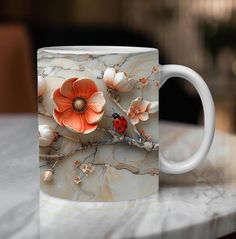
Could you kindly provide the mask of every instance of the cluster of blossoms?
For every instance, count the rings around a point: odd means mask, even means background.
[[[93,172],[95,168],[93,167],[95,166],[90,163],[86,163],[88,164],[83,163],[81,164],[80,160],[76,160],[75,162],[74,160],[74,164],[75,168],[78,168],[79,167],[82,172],[87,176]],[[77,175],[74,180],[75,183],[78,184],[80,183],[82,178],[78,175]]]
[[[78,78],[74,77],[65,80],[60,86],[59,88],[55,89],[52,95],[52,99],[54,104],[53,117],[58,124],[59,125],[68,129],[73,132],[84,134],[88,134],[96,130],[104,114],[104,106],[106,101],[102,91],[99,90],[94,80],[86,77]],[[149,115],[158,112],[158,101],[149,101],[145,100],[141,97],[138,97],[131,101],[129,108],[125,111],[130,122],[133,126],[137,125],[140,121],[146,121],[149,119]],[[103,79],[109,92],[114,92],[116,96],[116,92],[126,93],[131,91],[134,87],[137,81],[128,76],[125,72],[118,72],[113,68],[107,68],[104,72]],[[39,135],[39,145],[42,147],[49,147],[57,139],[57,135],[54,130],[48,125],[39,125],[38,133]],[[78,159],[74,163],[75,167],[80,169],[86,176],[90,174],[94,171],[94,165],[87,163],[88,164],[81,163]],[[45,81],[42,77],[38,77],[38,96],[42,96],[46,88]],[[53,175],[53,170],[49,169],[44,174],[44,181],[48,182],[52,181]],[[149,84],[149,77],[143,77],[138,80],[142,85],[142,88]],[[144,140],[151,141],[151,138],[140,131],[140,134]],[[81,178],[78,174],[74,180],[77,185],[81,182]],[[158,71],[158,67],[153,67],[152,74]]]
[[[127,112],[127,116],[128,116],[132,125],[135,125],[139,123],[139,120],[144,121],[148,120],[149,118],[149,114],[157,113],[158,109],[158,101],[152,101],[152,102],[144,100],[140,97],[138,97],[132,101],[131,102],[130,106]],[[122,72],[115,73],[117,72],[112,68],[107,68],[104,73],[104,77],[103,78],[105,83],[108,88],[113,90],[115,91],[124,92],[128,92],[132,90],[135,84],[135,81],[131,78],[128,77],[126,73]],[[141,82],[143,87],[147,85],[148,83],[148,79],[147,77],[143,77],[138,80]],[[154,66],[153,68],[153,72],[157,70]]]
[[[64,81],[59,88],[54,91],[52,97],[55,107],[53,114],[54,118],[59,125],[75,132],[86,134],[93,132],[97,127],[104,114],[105,99],[102,91],[98,90],[97,86],[93,80],[86,77],[80,78],[70,78]],[[150,114],[158,112],[158,101],[147,101],[138,96],[137,98],[132,101],[128,110],[127,111],[127,115],[132,125],[138,124],[139,120],[144,121],[148,120]],[[104,73],[103,79],[108,89],[120,92],[128,92],[132,90],[136,82],[136,81],[131,78],[124,72],[116,72],[114,68],[107,68]],[[51,144],[55,137],[52,132],[48,129],[46,134],[46,128],[44,125],[45,131],[42,135],[46,135],[47,141],[43,143],[44,137],[40,137],[41,146],[47,146]],[[45,88],[44,81],[40,76],[38,80],[39,84],[38,89],[38,94],[41,96]],[[143,86],[147,85],[148,81],[147,76],[139,79]]]
[[[85,164],[81,164],[80,169],[81,171],[87,175],[93,172],[94,170],[94,165],[93,165],[89,163]]]

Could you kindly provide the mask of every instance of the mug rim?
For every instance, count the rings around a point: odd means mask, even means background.
[[[100,45],[102,46],[96,45],[90,45],[74,46],[70,45],[72,46],[51,46],[47,47],[39,48],[37,53],[46,52],[50,53],[67,54],[75,54],[82,55],[86,54],[97,55],[121,54],[135,54],[154,53],[158,53],[158,49],[149,47],[126,46],[106,46]]]

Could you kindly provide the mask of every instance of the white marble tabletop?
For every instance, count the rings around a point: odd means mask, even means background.
[[[236,231],[236,136],[217,132],[213,145],[204,163],[192,172],[182,175],[160,175],[160,189],[158,195],[138,200],[110,203],[82,203],[54,198],[41,193],[40,204],[41,238],[148,238],[216,238]],[[34,238],[37,233],[37,204],[38,176],[37,122],[36,118],[32,115],[5,115],[0,117],[0,155],[1,159],[0,192],[1,199],[0,210],[0,235],[4,238]],[[160,128],[161,148],[165,155],[175,160],[181,160],[191,155],[198,146],[202,135],[202,128],[193,126],[162,122]],[[7,223],[11,217],[11,223]]]

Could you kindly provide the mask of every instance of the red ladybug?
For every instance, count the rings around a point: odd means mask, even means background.
[[[124,116],[120,116],[118,113],[113,113],[112,116],[114,118],[113,122],[113,126],[116,131],[120,134],[123,134],[127,128],[127,121]]]

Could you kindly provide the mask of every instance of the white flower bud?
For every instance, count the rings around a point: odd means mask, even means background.
[[[152,142],[146,141],[148,142],[144,142],[145,149],[148,151],[151,151],[153,146]]]
[[[114,81],[115,75],[116,73],[114,69],[112,68],[107,68],[104,73],[104,74],[103,78],[105,83],[107,87],[114,89],[115,89],[114,86],[115,88]]]
[[[43,181],[46,182],[51,182],[53,179],[53,174],[52,170],[48,170],[44,172],[44,174]]]
[[[51,145],[55,139],[56,134],[55,133],[53,129],[48,125],[39,125],[38,129],[39,143],[40,146],[45,147]]]
[[[152,101],[152,103],[151,101],[147,107],[147,112],[151,114],[154,113],[158,112],[159,108],[159,102],[157,101]]]
[[[134,86],[134,82],[135,83],[132,79],[127,77],[127,75],[123,72],[118,72],[115,76],[115,80],[114,78],[115,84],[116,84],[115,89],[121,92],[128,92],[132,90]]]
[[[39,96],[43,95],[46,88],[45,81],[43,77],[42,76],[38,76],[38,96]]]
[[[107,68],[104,73],[104,77],[103,78],[105,82],[106,86],[114,90],[116,90],[120,92],[128,92],[132,90],[134,86],[134,82],[135,83],[133,79],[127,77],[127,75],[123,72],[118,72],[117,74],[113,68]]]

